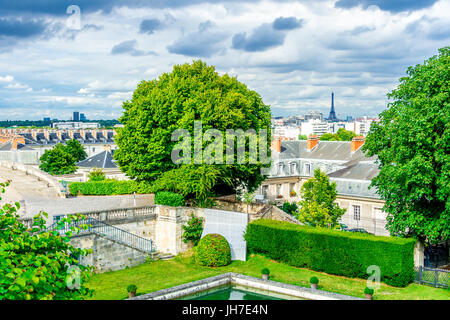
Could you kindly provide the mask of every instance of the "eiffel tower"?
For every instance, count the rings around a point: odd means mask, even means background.
[[[332,92],[331,97],[331,108],[330,113],[328,119],[328,120],[333,121],[338,121],[334,108],[334,92]]]

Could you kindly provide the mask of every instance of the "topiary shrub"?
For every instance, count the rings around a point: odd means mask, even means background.
[[[317,277],[314,276],[310,278],[310,283],[313,284],[318,284],[319,280]]]
[[[270,270],[267,268],[263,268],[261,272],[261,273],[265,275],[269,275],[270,274]]]
[[[230,247],[226,239],[222,235],[216,234],[207,234],[200,240],[195,253],[195,259],[196,263],[203,266],[216,267],[223,266],[227,265],[231,263],[231,252]]]
[[[374,291],[374,289],[372,288],[366,287],[364,290],[364,294],[371,295],[373,295]]]
[[[185,201],[184,197],[180,194],[172,192],[164,191],[160,191],[162,192],[157,192],[155,196],[155,204],[158,204],[170,206],[183,206],[185,205]]]

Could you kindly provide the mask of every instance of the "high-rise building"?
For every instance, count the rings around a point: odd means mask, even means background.
[[[84,113],[80,113],[80,121],[86,121],[86,118]]]
[[[332,121],[336,121],[339,119],[337,119],[334,107],[334,92],[332,92],[331,97],[331,108],[330,113],[328,119],[328,120]]]
[[[73,112],[73,121],[79,121],[80,119],[79,112]]]
[[[51,118],[49,117],[44,117],[43,120],[45,122],[51,122]]]

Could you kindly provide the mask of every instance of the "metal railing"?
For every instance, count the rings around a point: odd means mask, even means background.
[[[91,232],[133,248],[150,254],[156,252],[156,246],[154,245],[152,240],[141,237],[129,232],[93,218],[87,218],[69,223],[65,223],[62,229],[55,230],[59,222],[57,221],[47,228],[48,231],[54,230],[61,234],[64,234],[71,230],[71,227],[76,227],[80,228],[79,234]],[[80,229],[81,225],[88,225],[87,229]]]
[[[450,282],[450,270],[438,269],[424,267],[420,266],[414,268],[415,270],[415,282],[421,284],[425,284],[430,285],[436,287],[449,288]]]

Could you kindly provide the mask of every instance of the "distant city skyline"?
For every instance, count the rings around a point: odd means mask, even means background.
[[[259,93],[266,104],[270,105],[274,116],[300,115],[312,110],[318,110],[328,117],[331,91],[335,91],[335,108],[338,117],[377,116],[387,105],[386,94],[395,88],[409,66],[419,64],[438,52],[438,48],[446,46],[450,38],[450,2],[445,0],[396,1],[338,0],[266,0],[257,2],[250,0],[122,1],[79,1],[80,19],[66,13],[66,4],[56,1],[45,0],[32,2],[0,0],[2,11],[0,15],[0,120],[39,119],[46,117],[70,120],[73,109],[86,114],[91,119],[116,119],[122,115],[122,103],[130,98],[139,81],[155,79],[164,72],[170,72],[175,64],[189,63],[196,59],[201,59],[210,65],[214,65],[220,74],[228,73]]]

